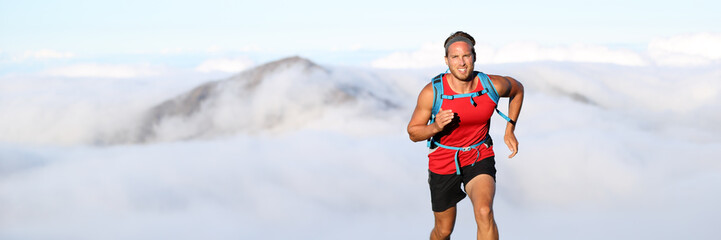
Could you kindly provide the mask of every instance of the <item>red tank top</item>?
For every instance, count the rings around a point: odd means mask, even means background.
[[[443,110],[451,109],[456,115],[456,119],[444,128],[444,130],[433,137],[442,145],[456,147],[467,147],[480,142],[487,136],[490,124],[490,119],[497,104],[486,94],[484,94],[473,98],[476,104],[474,107],[468,97],[458,98],[452,100],[444,99],[441,106]],[[454,174],[456,170],[454,159],[456,150],[437,147],[428,154],[429,160],[429,170],[437,174]],[[480,144],[475,150],[458,152],[459,162],[461,167],[467,166],[488,157],[495,156],[491,145],[487,148],[485,144]],[[460,94],[453,91],[449,85],[445,74],[442,78],[444,95],[453,95]],[[483,86],[477,76],[473,81],[477,81],[477,86],[474,92],[483,91]]]

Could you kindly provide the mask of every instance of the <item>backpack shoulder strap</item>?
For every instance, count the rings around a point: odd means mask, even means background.
[[[479,73],[477,74],[479,78],[481,83],[489,96],[494,102],[494,103],[498,104],[500,97],[495,88],[495,87],[489,77],[485,74],[481,72],[477,72]]]
[[[489,96],[496,104],[497,105],[500,98],[500,97],[492,82],[489,77],[485,74],[481,72],[478,72],[478,76],[484,88]],[[503,113],[496,107],[495,110],[498,114],[508,122],[512,122],[512,121],[508,116]]]
[[[444,73],[441,73],[432,79],[431,82],[433,89],[434,96],[431,115],[430,119],[428,124],[431,124],[435,122],[435,116],[440,110],[441,105],[443,100],[442,96],[444,91],[443,90],[443,83],[442,81]],[[434,141],[432,136],[427,142],[427,146],[430,148],[434,148]]]
[[[431,122],[433,122],[435,118],[435,116],[439,111],[441,107],[443,99],[442,96],[444,91],[443,88],[443,72],[435,77],[431,80],[432,86],[433,87],[434,97],[432,111]]]

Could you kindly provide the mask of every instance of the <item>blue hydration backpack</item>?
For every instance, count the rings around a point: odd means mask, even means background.
[[[497,104],[500,97],[488,76],[481,72],[474,72],[478,77],[483,87],[481,91],[463,94],[449,95],[444,95],[443,82],[442,80],[445,73],[439,74],[431,80],[433,88],[434,96],[431,119],[430,119],[429,124],[435,123],[435,116],[439,111],[442,105],[443,100],[451,100],[468,97],[473,106],[477,105],[473,99],[473,98],[484,94],[488,94],[492,101]],[[468,151],[473,150],[480,145],[491,141],[488,135],[478,143],[464,147],[458,147],[442,145],[432,137],[428,140],[427,144],[429,148],[440,147],[456,151],[454,159],[456,167],[456,174],[460,176],[460,169],[458,155],[460,151]],[[511,122],[511,120],[508,116],[504,114],[496,107],[495,109],[497,113],[507,121]],[[480,158],[480,153],[477,149],[477,158]]]

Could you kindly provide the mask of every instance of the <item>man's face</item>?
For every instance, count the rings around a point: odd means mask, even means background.
[[[445,57],[445,61],[453,77],[459,80],[467,80],[473,72],[474,68],[474,59],[471,46],[465,42],[460,41],[454,43],[449,46],[447,56]]]

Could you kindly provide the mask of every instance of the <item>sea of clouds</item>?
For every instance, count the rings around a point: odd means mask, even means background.
[[[373,239],[426,239],[433,223],[427,187],[427,163],[425,143],[412,143],[404,132],[419,90],[443,67],[415,69],[360,68],[323,65],[367,86],[369,90],[398,101],[400,109],[379,114],[353,108],[330,107],[311,120],[304,116],[302,124],[289,124],[283,131],[223,134],[213,138],[164,141],[152,143],[99,146],[93,140],[136,124],[145,110],[205,82],[223,77],[141,66],[133,77],[111,72],[113,77],[60,76],[61,70],[37,75],[0,75],[0,239]],[[646,60],[650,54],[639,54],[644,64],[552,59],[497,63],[478,62],[477,70],[516,77],[525,85],[526,95],[516,134],[520,143],[520,153],[510,160],[502,141],[496,141],[498,180],[495,213],[503,239],[715,239],[721,232],[716,226],[721,198],[721,165],[716,156],[721,155],[721,72],[718,56],[670,47],[665,52],[681,52],[707,62],[675,65]],[[469,200],[462,201],[454,238],[469,239],[476,235]],[[207,61],[194,72],[230,69],[227,60]],[[493,116],[492,137],[501,140],[504,124],[501,118]],[[674,46],[678,40],[669,39],[662,46]],[[326,80],[344,81],[339,73]],[[232,60],[248,66],[247,60]],[[303,74],[287,71],[288,76]],[[500,109],[508,108],[503,100]]]

